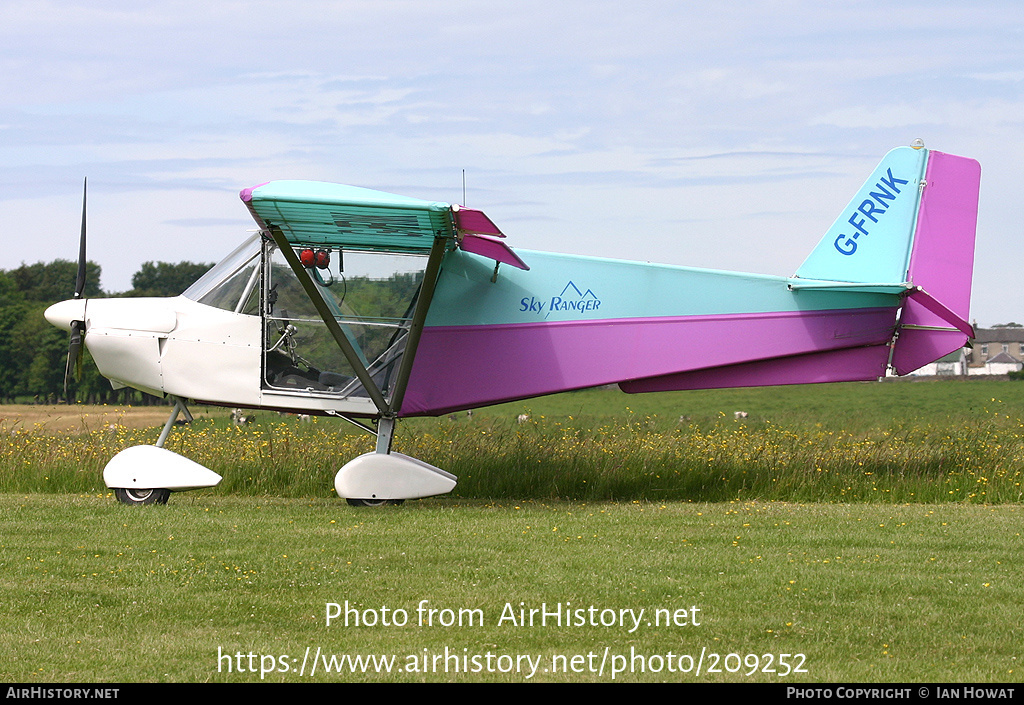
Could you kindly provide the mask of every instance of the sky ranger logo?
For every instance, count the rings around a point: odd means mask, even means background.
[[[869,222],[874,223],[879,223],[879,217],[885,215],[892,204],[901,193],[900,185],[907,185],[909,181],[894,177],[890,167],[886,175],[875,184],[875,190],[869,192],[869,198],[864,200],[847,221],[857,230],[850,236],[841,233],[835,241],[834,245],[836,250],[843,255],[853,255],[857,249],[857,238],[861,235],[869,235]]]
[[[590,311],[596,311],[602,302],[589,288],[583,291],[570,280],[560,294],[553,296],[548,300],[544,300],[533,297],[524,297],[520,303],[520,311],[542,314],[546,320],[554,312],[571,312],[584,313]]]

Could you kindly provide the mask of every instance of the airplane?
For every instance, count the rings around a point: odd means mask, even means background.
[[[348,461],[335,475],[335,492],[354,506],[378,506],[450,492],[458,478],[439,468],[391,450],[397,420],[405,417],[432,416],[570,390],[615,384],[628,393],[881,379],[890,368],[901,376],[964,346],[974,333],[968,321],[980,181],[978,161],[927,149],[919,139],[889,152],[792,277],[750,274],[512,249],[499,228],[480,210],[343,185],[304,181],[273,181],[242,190],[240,196],[259,230],[176,298],[82,299],[83,276],[78,279],[74,298],[49,307],[46,320],[71,332],[69,373],[84,345],[115,388],[127,386],[170,399],[173,410],[156,444],[126,448],[104,468],[104,482],[124,504],[164,504],[171,492],[216,485],[221,476],[162,447],[174,422],[190,403],[332,416],[349,421],[376,437],[375,450]],[[85,198],[78,268],[85,272]]]

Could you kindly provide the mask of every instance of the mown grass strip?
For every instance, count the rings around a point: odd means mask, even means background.
[[[1019,681],[1021,552],[1024,517],[1021,506],[911,505],[838,505],[748,502],[696,503],[467,502],[441,497],[378,511],[356,510],[334,500],[226,497],[192,492],[163,507],[123,507],[106,497],[59,495],[0,495],[0,561],[5,608],[0,614],[0,677],[13,682],[260,681],[259,666],[275,666],[262,680],[287,682],[488,681],[522,682],[524,672],[464,672],[436,655],[533,655],[547,667],[530,681],[611,682],[610,672],[551,672],[554,657],[609,653],[643,655],[618,681],[950,682]],[[577,608],[685,611],[697,624],[627,627],[501,622],[503,612],[569,604]],[[728,672],[667,671],[668,657],[707,653],[755,655],[805,654],[807,673]],[[332,655],[393,655],[401,670],[299,675],[295,672],[308,647]],[[327,603],[346,603],[378,624],[326,624]],[[478,610],[483,622],[442,625],[445,611]],[[384,608],[407,611],[407,625],[382,625]],[[423,602],[436,611],[434,625],[418,625],[416,609]],[[254,654],[230,667],[218,654]],[[419,665],[424,654],[433,660],[426,673]]]

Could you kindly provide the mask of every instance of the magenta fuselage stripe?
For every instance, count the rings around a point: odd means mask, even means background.
[[[546,323],[437,327],[426,327],[423,331],[400,414],[404,415],[430,415],[574,389],[675,374],[692,370],[830,350],[882,344],[892,339],[896,307],[657,318],[615,319]]]

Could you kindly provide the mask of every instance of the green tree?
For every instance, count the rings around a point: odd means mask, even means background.
[[[43,318],[43,313],[50,304],[73,297],[77,277],[77,263],[66,260],[57,260],[47,263],[23,264],[12,271],[0,271],[0,400],[12,401],[16,398],[30,396],[43,401],[54,401],[63,397],[63,384],[68,344],[68,332],[53,327]],[[103,296],[100,284],[101,269],[96,263],[87,262],[84,297]]]
[[[9,397],[32,396],[42,400],[56,400],[63,396],[63,382],[68,342],[68,333],[50,325],[42,316],[47,304],[32,303],[21,306],[16,310],[8,309],[14,316],[6,338],[4,361],[5,375],[10,375],[10,384],[5,386],[5,395]]]
[[[173,263],[151,261],[143,263],[138,271],[133,275],[132,282],[133,289],[125,294],[129,296],[176,296],[180,294],[213,266],[212,264],[187,262]]]
[[[25,303],[24,296],[17,288],[13,278],[6,272],[0,270],[0,401],[13,400],[20,381],[21,374],[17,362],[14,330],[26,316],[29,306]]]
[[[24,263],[19,267],[6,273],[26,300],[41,302],[52,303],[72,298],[77,280],[77,263],[61,259],[47,263],[39,262],[29,265]],[[95,297],[104,295],[100,285],[101,267],[92,261],[86,263],[86,282],[83,294],[86,297]]]

